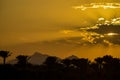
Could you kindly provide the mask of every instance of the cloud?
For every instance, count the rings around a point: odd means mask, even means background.
[[[82,27],[78,27],[70,29],[60,31],[63,35],[67,35],[64,37],[67,37],[68,41],[75,42],[82,46],[86,45],[90,46],[89,45],[93,46],[91,45],[103,44],[101,45],[108,47],[106,46],[116,45],[120,45],[120,19],[119,17],[117,18],[113,18],[108,20],[104,18],[98,18],[98,21],[95,22],[97,22],[94,26]],[[79,40],[73,39],[77,37],[77,38]],[[70,37],[70,41],[69,39]]]
[[[103,18],[99,18],[96,25],[92,27],[87,28],[86,30],[89,32],[93,33],[93,32],[99,35],[99,36],[94,35],[95,40],[94,38],[95,41],[99,41],[99,39],[103,39],[101,40],[106,43],[111,44],[111,43],[120,45],[120,19],[118,18],[114,18],[110,20],[107,20]]]
[[[103,34],[112,33],[118,33],[119,35],[120,31],[120,18],[114,18],[110,20],[106,20],[103,18],[99,18],[96,25],[94,26],[97,27],[93,29],[92,27],[89,29],[87,30],[90,31],[95,32],[99,34]]]
[[[74,9],[80,9],[84,11],[84,10],[89,9],[97,9],[101,8],[106,9],[119,9],[120,7],[120,3],[89,3],[91,4],[86,4],[79,6],[73,6]]]

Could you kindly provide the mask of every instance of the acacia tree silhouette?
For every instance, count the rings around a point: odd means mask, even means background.
[[[111,63],[113,59],[114,58],[110,55],[106,55],[102,57],[104,58],[103,59],[106,64],[111,64]]]
[[[103,67],[103,58],[99,57],[94,59],[96,60],[94,61],[98,64],[98,68],[100,71]]]
[[[57,63],[57,57],[49,56],[44,63],[44,64],[48,65],[52,65]]]
[[[5,66],[6,62],[6,58],[12,55],[11,54],[9,51],[0,51],[0,57],[4,58],[3,59],[3,63]]]
[[[15,58],[18,60],[17,64],[22,65],[26,65],[28,63],[29,57],[25,55],[20,55]]]

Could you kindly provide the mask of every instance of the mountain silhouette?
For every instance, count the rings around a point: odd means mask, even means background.
[[[49,56],[49,55],[44,54],[37,52],[35,52],[30,58],[28,62],[35,65],[40,65],[44,63],[45,61]]]

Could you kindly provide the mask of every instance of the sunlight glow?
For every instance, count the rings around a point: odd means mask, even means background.
[[[110,46],[114,44],[110,43],[108,40],[104,40],[102,41]]]
[[[65,34],[73,33],[75,31],[69,30],[63,30],[59,32]]]
[[[109,33],[106,35],[110,36],[119,35],[116,33]]]
[[[104,18],[99,18],[98,21],[104,21],[106,19]]]
[[[120,17],[116,18],[114,18],[110,20],[106,20],[105,18],[98,18],[97,24],[98,23],[97,25],[120,25]]]
[[[79,9],[83,10],[90,9],[95,9],[99,8],[108,9],[113,9],[120,8],[120,4],[118,3],[89,3],[91,4],[86,4],[79,6],[73,6],[74,9]]]

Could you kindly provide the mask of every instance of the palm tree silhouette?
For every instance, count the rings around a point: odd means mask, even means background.
[[[3,63],[5,66],[6,62],[6,58],[10,56],[12,54],[8,51],[0,51],[0,57],[4,58],[3,59]]]

